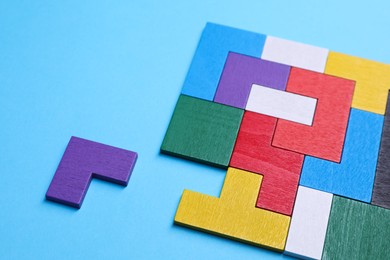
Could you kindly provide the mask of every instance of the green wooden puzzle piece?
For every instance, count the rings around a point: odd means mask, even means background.
[[[322,259],[389,259],[390,253],[390,237],[388,237],[390,233],[390,210],[364,203],[336,196],[334,196],[331,211]]]
[[[243,110],[191,97],[184,95],[180,95],[173,115],[161,147],[162,152],[216,166],[221,167],[227,167],[229,163],[242,118],[243,114]]]

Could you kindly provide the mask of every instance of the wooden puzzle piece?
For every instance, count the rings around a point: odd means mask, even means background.
[[[246,109],[246,110],[262,114],[295,122],[300,124],[311,125],[312,123],[316,107],[317,100],[313,98],[308,97],[274,89],[254,84],[253,83]]]
[[[271,146],[272,138],[275,128],[277,119],[269,116],[263,115],[248,111],[245,112],[229,166],[242,169],[260,174],[264,176],[258,199],[256,203],[257,207],[288,215],[291,215],[294,203],[304,156],[300,154]]]
[[[375,205],[384,207],[390,210],[390,94],[388,98],[385,116],[384,121],[384,125],[381,140],[380,149],[377,166],[371,203]]]
[[[378,207],[368,204],[336,196],[334,196],[331,211],[322,259],[357,259],[388,259],[390,255],[390,210]]]
[[[267,60],[273,61],[279,63],[323,73],[324,72],[328,54],[329,50],[322,48],[314,46],[292,41],[270,36],[267,36],[261,58]]]
[[[180,95],[173,115],[161,147],[162,152],[221,167],[227,167],[230,159],[243,114],[243,110],[184,95]]]
[[[285,90],[290,70],[290,67],[285,65],[263,60],[253,57],[230,52],[227,59],[217,90],[214,100],[214,102],[220,103],[244,109],[248,99],[252,84],[258,84],[264,86],[281,90]]]
[[[323,74],[296,68],[292,68],[286,91],[319,99],[318,100],[316,110],[312,127],[284,120],[278,120],[272,145],[304,154],[336,162],[340,162],[345,138],[353,92],[355,82]]]
[[[137,153],[91,141],[75,137],[71,138],[59,165],[46,194],[46,199],[68,205],[73,207],[80,208],[82,204],[92,178],[96,178],[122,185],[127,186],[132,171],[137,159]]]
[[[383,116],[365,111],[355,109],[351,109],[351,113],[348,126],[342,158],[340,164],[308,156],[305,157],[300,181],[300,185],[312,188],[366,202],[370,202],[372,193],[381,135],[383,123]]]
[[[228,53],[230,51],[256,57],[260,57],[266,36],[264,35],[215,24],[211,23],[207,23],[200,40],[182,89],[182,94],[183,94],[211,101],[214,99],[215,94]]]
[[[331,51],[330,50],[326,66],[325,73],[356,81],[356,85],[352,103],[352,107],[363,110],[379,114],[384,115],[387,98],[390,87],[390,65],[385,64],[352,56]]]
[[[307,258],[314,259],[321,259],[323,250],[328,222],[333,196],[332,194],[316,190],[301,186],[299,186],[293,213],[287,239],[285,251],[284,253],[290,255],[307,259]]]
[[[219,235],[255,245],[269,248],[280,251],[284,249],[288,228],[290,221],[290,217],[265,210],[260,209],[255,207],[256,200],[262,179],[261,175],[256,174],[232,168],[229,167],[221,193],[220,198],[218,198],[195,192],[186,190],[183,193],[175,218],[175,223],[185,226]]]

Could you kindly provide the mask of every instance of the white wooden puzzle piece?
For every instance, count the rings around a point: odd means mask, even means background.
[[[325,69],[327,59],[329,50],[327,49],[305,44],[287,40],[271,36],[267,36],[261,58],[267,60],[284,64],[300,68],[314,71],[323,73]]]
[[[317,99],[279,90],[262,86],[261,85],[253,84],[251,90],[248,101],[246,106],[246,110],[271,116],[311,126],[313,120],[317,101]]]
[[[324,192],[301,186],[299,186],[296,199],[291,222],[285,249],[285,254],[300,257],[314,259],[321,259],[324,245],[333,196],[331,193]]]

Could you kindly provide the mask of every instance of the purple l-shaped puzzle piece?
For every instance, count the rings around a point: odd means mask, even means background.
[[[219,82],[216,94],[214,98],[215,102],[243,109],[245,109],[251,89],[252,84],[257,84],[262,86],[285,91],[290,71],[290,66],[282,64],[232,52],[231,51],[228,55],[222,75]]]
[[[90,183],[93,177],[108,181],[122,185],[127,186],[128,182],[137,159],[137,153],[87,140],[72,136],[59,165],[46,194],[46,198],[50,200],[78,208],[80,208],[84,199]]]

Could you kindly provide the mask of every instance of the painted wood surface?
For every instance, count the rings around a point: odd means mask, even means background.
[[[280,90],[285,90],[290,71],[290,67],[282,64],[272,62],[249,56],[236,53],[230,52],[226,61],[214,100],[215,102],[243,109],[245,108],[251,90],[252,84],[256,84]]]
[[[340,163],[332,162],[308,156],[305,157],[300,181],[300,185],[366,202],[371,202],[371,198],[379,149],[381,135],[383,124],[383,116],[365,111],[355,109],[351,109],[351,111],[342,158]]]
[[[50,185],[46,194],[46,199],[68,205],[73,207],[80,208],[82,204],[92,178],[97,178],[122,185],[126,187],[137,159],[137,153],[130,151],[114,147],[75,137],[71,137],[67,147]]]
[[[284,120],[279,120],[276,127],[274,139],[272,145],[315,157],[336,162],[340,162],[345,138],[354,88],[355,82],[310,71],[294,68],[292,67],[286,91],[318,99],[312,127]]]
[[[257,203],[257,207],[288,215],[291,215],[298,186],[299,178],[303,161],[303,155],[283,149],[271,146],[272,138],[275,128],[277,119],[269,116],[263,115],[248,111],[245,111],[243,119],[231,160],[230,166],[242,169],[260,174],[264,176]]]
[[[374,186],[372,197],[372,204],[390,209],[390,94],[388,98],[385,116],[384,123],[381,140],[380,149],[376,171]]]
[[[356,86],[353,98],[352,107],[363,110],[384,115],[388,92],[390,88],[390,65],[352,56],[331,51],[327,61],[325,73],[328,74],[356,81]]]
[[[204,29],[183,86],[182,93],[183,94],[212,101],[214,97],[224,66],[227,56],[230,51],[260,58],[265,40],[266,36],[261,34],[246,31],[212,23],[207,23]]]
[[[314,191],[303,196],[299,191],[295,210],[295,223],[291,223],[290,244],[286,250],[294,256],[319,258],[326,220],[329,215],[329,192],[352,199],[337,197],[340,202],[333,203],[332,218],[328,225],[328,235],[323,256],[327,259],[348,259],[385,258],[389,255],[387,239],[389,232],[381,221],[385,219],[389,224],[387,211],[354,200],[370,202],[374,184],[374,179],[383,122],[384,110],[390,86],[390,66],[304,44],[209,23],[204,30],[183,87],[184,94],[180,97],[162,146],[162,152],[221,167],[236,167],[244,170],[229,168],[220,199],[189,191],[184,191],[175,219],[175,223],[253,244],[283,251],[286,240],[285,224],[292,212],[301,171],[301,185],[308,186],[300,189]],[[252,83],[318,99],[312,126],[240,110],[246,107]],[[289,70],[292,87],[285,86],[286,77],[280,76],[283,66]],[[378,174],[376,187],[384,187],[383,175]],[[386,168],[386,159],[380,161],[377,168]],[[386,138],[384,134],[381,154],[385,154]],[[255,204],[257,208],[249,207],[248,201]],[[320,200],[318,194],[328,194]],[[336,234],[329,236],[329,229]],[[337,212],[344,215],[339,219]],[[258,216],[252,216],[252,209]],[[303,163],[304,154],[308,154]],[[257,225],[246,225],[253,222]]]
[[[184,95],[180,95],[173,115],[161,147],[162,152],[216,166],[221,167],[226,167],[228,166],[242,118],[243,110],[191,97]]]
[[[262,179],[261,175],[256,174],[241,170],[229,168],[225,180],[224,185],[219,198],[187,190],[184,191],[177,210],[175,218],[175,223],[181,225],[223,236],[258,246],[266,247],[275,250],[280,251],[284,250],[290,218],[291,217],[261,209],[255,207],[258,191],[260,187]]]
[[[324,245],[325,239],[333,196],[332,194],[316,190],[302,186],[299,186],[288,235],[285,251],[284,253],[290,255],[302,258],[321,259]]]
[[[329,50],[314,46],[292,41],[271,36],[267,36],[263,51],[261,58],[264,59],[304,69],[306,69],[318,72],[324,72],[326,62]]]
[[[390,210],[385,209],[368,204],[336,196],[334,196],[329,221],[324,250],[322,259],[326,260],[343,259],[354,259],[358,260],[373,259],[389,259],[390,253]]]
[[[278,90],[254,84],[253,83],[246,108],[246,110],[282,119],[305,125],[311,126],[316,108],[317,101],[316,99],[288,92]]]

